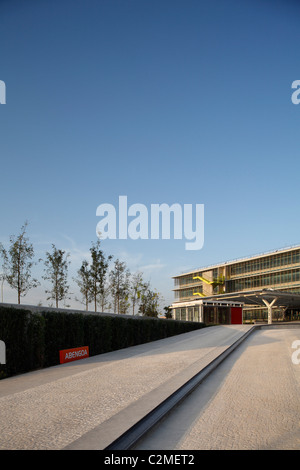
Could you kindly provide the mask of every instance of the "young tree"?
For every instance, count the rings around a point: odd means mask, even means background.
[[[77,278],[74,279],[77,284],[84,299],[82,303],[85,303],[86,309],[88,312],[88,307],[89,303],[92,299],[91,288],[91,279],[89,267],[89,264],[87,260],[83,260],[81,266],[77,272]]]
[[[114,269],[111,270],[109,275],[110,279],[110,285],[111,293],[114,303],[114,313],[120,313],[125,314],[128,310],[129,306],[129,302],[130,280],[130,274],[126,266],[125,262],[121,262],[118,258],[114,264]]]
[[[164,307],[165,315],[166,319],[171,319],[172,317],[172,310],[170,306],[166,306]]]
[[[144,316],[157,317],[159,313],[158,308],[159,310],[159,303],[161,299],[160,294],[152,290],[149,283],[148,283],[144,285],[143,291],[141,297],[141,301],[139,310],[142,315]]]
[[[141,296],[143,289],[144,284],[143,280],[142,273],[138,272],[133,274],[131,278],[130,293],[130,297],[132,308],[132,313],[134,316],[135,312],[135,308],[138,304],[140,302]]]
[[[57,309],[59,301],[66,299],[71,299],[68,295],[69,291],[69,286],[67,282],[68,270],[70,263],[68,260],[69,254],[66,254],[65,251],[56,248],[54,244],[52,244],[52,253],[48,252],[46,254],[45,267],[46,265],[45,272],[46,273],[42,278],[49,281],[52,285],[52,289],[44,291],[48,294],[50,294],[47,300],[55,300]]]
[[[142,315],[144,315],[146,314],[147,304],[148,292],[150,288],[150,283],[148,282],[144,282],[141,287],[140,300],[139,308],[138,312]]]
[[[0,242],[0,253],[3,259],[3,265],[4,277],[12,289],[17,290],[18,300],[18,304],[20,304],[22,296],[25,296],[30,289],[36,287],[40,284],[37,279],[31,278],[31,268],[36,263],[32,261],[34,257],[34,250],[32,245],[29,241],[28,237],[26,237],[27,221],[21,228],[21,232],[17,237],[13,235],[10,238],[10,246],[7,252]]]
[[[98,297],[98,303],[100,307],[100,311],[105,313],[106,309],[109,311],[111,307],[110,298],[110,288],[107,282],[106,282],[101,292]]]
[[[91,293],[94,303],[95,313],[97,310],[97,303],[98,297],[104,295],[106,278],[109,265],[109,261],[113,258],[111,255],[106,258],[103,252],[100,248],[100,240],[97,240],[97,242],[92,244],[92,246],[90,249],[91,257],[92,259],[90,267]]]

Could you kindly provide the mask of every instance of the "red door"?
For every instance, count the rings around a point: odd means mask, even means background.
[[[231,307],[231,324],[242,324],[242,307]]]

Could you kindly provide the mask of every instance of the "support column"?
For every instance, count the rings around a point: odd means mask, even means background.
[[[266,306],[267,306],[268,310],[268,324],[272,324],[272,308],[275,303],[277,299],[278,298],[274,298],[270,304],[267,300],[263,299],[262,299]]]
[[[202,322],[203,324],[204,320],[204,311],[203,304],[200,304],[199,307],[199,322]]]
[[[285,314],[288,308],[288,306],[284,307],[281,307],[281,311],[283,316],[283,320],[285,320]]]
[[[218,324],[218,317],[217,313],[218,311],[216,306],[213,307],[214,315],[214,324]]]

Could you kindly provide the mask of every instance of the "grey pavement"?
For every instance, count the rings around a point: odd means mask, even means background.
[[[141,442],[137,445],[135,449],[176,450],[300,450],[300,364],[293,363],[292,354],[296,351],[292,347],[293,342],[300,339],[300,329],[263,328],[255,331],[229,356],[210,375],[180,406]]]
[[[204,367],[249,330],[252,326],[240,325],[226,325],[206,328],[165,339],[112,352],[5,379],[0,382],[0,449],[38,449],[42,450],[77,449],[103,449]]]

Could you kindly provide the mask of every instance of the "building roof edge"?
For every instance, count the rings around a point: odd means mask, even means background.
[[[211,265],[201,267],[179,274],[175,276],[172,276],[172,280],[173,279],[190,274],[191,274],[197,271],[203,271],[213,269],[217,267],[221,267],[230,265],[255,259],[255,258],[259,258],[271,255],[278,253],[282,253],[300,248],[300,245],[294,245],[292,246],[291,246],[258,254],[249,256],[248,257],[240,258],[224,262],[218,263]]]

